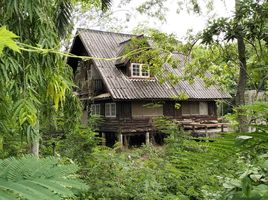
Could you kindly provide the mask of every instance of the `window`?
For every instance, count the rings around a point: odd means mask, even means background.
[[[181,105],[182,111],[182,115],[190,115],[191,113],[190,105],[188,104],[183,104]]]
[[[140,71],[141,65],[137,64],[133,64],[131,65],[132,67],[132,76],[140,76]]]
[[[131,63],[131,76],[134,77],[139,77],[148,78],[150,76],[149,71],[149,70],[144,67],[145,65],[137,63]]]
[[[208,115],[208,107],[206,102],[187,102],[186,104],[186,102],[182,104],[182,115],[186,116],[189,115]]]
[[[200,102],[199,106],[200,114],[201,115],[208,115],[208,103],[206,102]]]
[[[116,104],[114,103],[106,103],[105,106],[105,116],[108,117],[116,117]]]
[[[92,104],[91,107],[91,115],[100,115],[100,104]]]
[[[102,81],[101,79],[95,79],[94,82],[94,91],[98,91],[102,90],[103,86]]]

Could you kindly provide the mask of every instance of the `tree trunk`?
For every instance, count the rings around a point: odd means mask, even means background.
[[[31,147],[31,153],[36,156],[39,157],[39,142],[40,138],[39,135],[37,135],[33,137]]]
[[[37,120],[34,130],[34,135],[33,133],[31,144],[31,148],[30,150],[32,154],[38,157],[39,157],[39,146],[40,138],[40,134],[39,129],[40,131],[39,121]]]
[[[239,62],[239,78],[237,88],[236,99],[236,106],[240,106],[245,104],[245,92],[247,80],[247,69],[246,60],[245,45],[242,33],[242,27],[238,25],[238,33],[236,37],[237,39],[238,60]],[[238,108],[237,113],[238,111],[239,132],[247,132],[248,130],[247,121],[247,117],[243,115],[243,110],[239,108]],[[239,12],[240,6],[240,0],[236,0],[236,5],[235,3],[236,9],[236,15],[238,15],[240,11]]]

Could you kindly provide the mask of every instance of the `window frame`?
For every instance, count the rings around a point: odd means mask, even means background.
[[[150,73],[148,69],[147,71],[148,75],[143,75],[144,71],[143,73],[143,68],[144,64],[138,63],[131,63],[130,67],[131,73],[131,77],[138,78],[148,78],[150,77]],[[133,71],[133,67],[134,65],[138,65],[139,67],[139,75],[134,75]]]
[[[105,103],[105,117],[114,118],[115,118],[117,113],[116,110],[116,103]],[[112,105],[114,105],[114,114],[112,110],[112,109]]]
[[[100,115],[101,108],[100,104],[91,104],[91,110],[90,108],[91,114],[92,115]]]

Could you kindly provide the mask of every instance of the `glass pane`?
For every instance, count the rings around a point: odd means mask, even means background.
[[[116,116],[116,105],[117,104],[113,103],[111,105],[111,116]]]
[[[132,75],[135,76],[140,76],[140,65],[136,64],[132,64]]]
[[[142,76],[148,77],[149,76],[149,72],[147,68],[148,67],[142,67]]]
[[[110,116],[110,104],[106,103],[108,104],[105,104],[105,116]]]
[[[190,115],[190,105],[187,103],[185,103],[181,105],[182,111],[182,115]]]
[[[98,104],[97,107],[96,114],[100,115],[100,104]]]
[[[208,115],[208,106],[207,102],[200,102],[199,108],[200,112],[200,115]]]
[[[191,103],[191,114],[194,115],[199,115],[199,102],[193,102],[195,103]]]

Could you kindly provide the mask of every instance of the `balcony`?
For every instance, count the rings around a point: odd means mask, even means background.
[[[155,127],[154,127],[152,118],[148,117],[144,117],[142,118],[104,118],[99,127],[101,132],[115,132],[120,133],[118,132],[125,133],[136,133],[150,131],[155,130]]]

